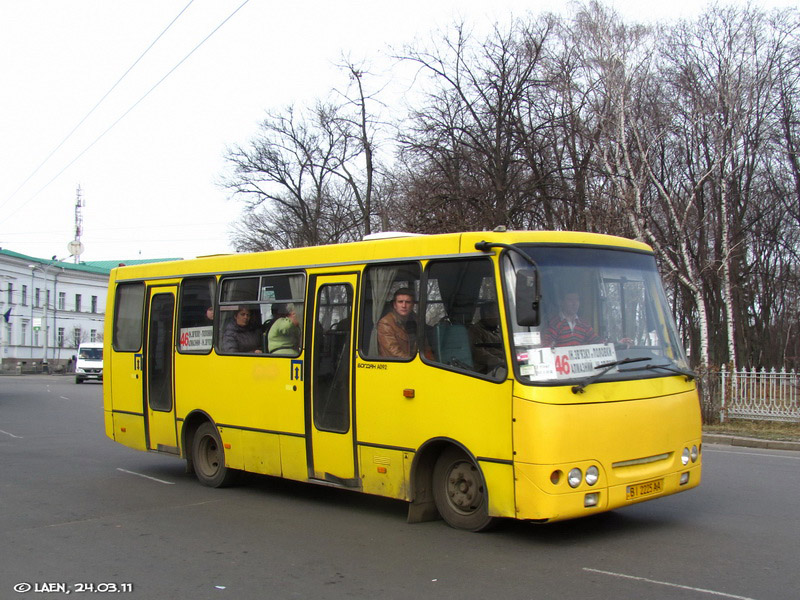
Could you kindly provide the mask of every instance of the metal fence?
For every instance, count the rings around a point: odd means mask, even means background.
[[[729,370],[723,367],[718,371],[710,371],[701,378],[700,385],[706,422],[718,420],[723,423],[727,419],[747,419],[792,422],[800,422],[800,374],[794,370],[785,371],[747,369]]]

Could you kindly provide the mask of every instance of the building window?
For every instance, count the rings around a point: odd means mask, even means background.
[[[48,308],[50,307],[50,290],[48,289],[46,289],[46,294],[45,307]]]
[[[81,307],[82,301],[81,294],[76,294],[75,297],[75,311],[77,312],[81,312]]]
[[[11,323],[7,323],[6,326],[6,338],[8,345],[12,345],[12,336],[13,332],[12,325]]]
[[[10,281],[8,284],[7,293],[7,302],[9,305],[13,304],[13,285]]]
[[[33,335],[33,339],[32,343],[34,347],[40,347],[39,332],[35,327],[32,334]]]
[[[91,311],[92,313],[96,313],[98,312],[97,307],[98,309],[98,297],[93,295],[91,298]]]
[[[35,288],[34,295],[34,305],[37,309],[38,308],[40,307],[40,295],[41,289],[39,288]]]
[[[27,293],[28,289],[27,285],[22,285],[21,292],[21,302],[22,306],[27,305]]]
[[[63,327],[59,327],[57,331],[57,343],[58,347],[62,347],[64,346],[65,334],[65,330]]]
[[[90,332],[90,342],[96,342],[98,341],[97,336],[97,330],[95,329],[91,329]]]
[[[26,337],[27,335],[28,323],[24,321],[21,323],[20,334],[21,332],[20,341],[20,345],[22,346],[26,345]]]
[[[76,348],[80,346],[81,339],[82,335],[82,332],[80,327],[75,327],[73,331],[73,339],[72,346]]]
[[[58,309],[61,310],[65,310],[66,294],[65,292],[59,292],[58,295]]]

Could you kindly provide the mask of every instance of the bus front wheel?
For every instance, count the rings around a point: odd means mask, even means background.
[[[225,466],[224,449],[218,432],[215,426],[207,421],[199,426],[194,436],[192,444],[192,461],[195,473],[199,481],[203,484],[210,487],[224,487],[234,482],[236,471]]]
[[[488,506],[486,489],[481,472],[475,463],[462,452],[455,448],[448,448],[440,455],[435,465],[433,475],[433,493],[436,506],[443,519],[452,527],[476,532],[487,529],[493,522],[493,518],[488,515]]]

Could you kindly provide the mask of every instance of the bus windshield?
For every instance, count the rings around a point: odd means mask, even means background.
[[[535,385],[572,384],[577,392],[593,382],[643,378],[677,374],[692,376],[677,334],[653,256],[645,253],[594,247],[535,246],[519,245],[520,249],[536,263],[537,284],[527,286],[531,292],[525,295],[525,285],[517,286],[523,278],[529,278],[533,272],[531,263],[513,253],[505,254],[503,270],[509,295],[512,351],[516,374],[521,382]],[[534,325],[518,315],[533,306],[538,313],[538,324]],[[534,290],[539,289],[539,303],[535,305]]]

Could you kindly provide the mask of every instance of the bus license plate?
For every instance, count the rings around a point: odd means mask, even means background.
[[[663,491],[663,479],[660,479],[626,487],[626,500],[633,500],[650,495],[657,494]]]

